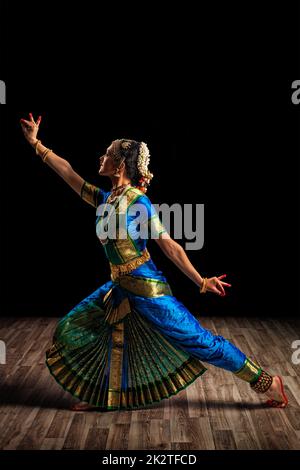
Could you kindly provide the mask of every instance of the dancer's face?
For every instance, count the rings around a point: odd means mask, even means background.
[[[100,163],[99,174],[105,176],[111,176],[114,174],[116,166],[113,157],[113,145],[110,145],[107,149],[105,154],[104,155],[100,157],[99,161]]]

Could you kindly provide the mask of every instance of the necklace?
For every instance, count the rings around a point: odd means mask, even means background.
[[[120,186],[116,187],[113,187],[111,192],[114,192],[123,188],[131,184],[129,183],[127,183]]]
[[[122,195],[123,191],[129,186],[130,186],[130,183],[126,183],[128,184],[124,184],[115,188],[112,188],[111,194],[109,196],[107,200],[108,203],[111,203],[115,201],[118,197],[118,196]]]

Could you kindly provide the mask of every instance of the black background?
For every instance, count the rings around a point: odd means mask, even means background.
[[[298,316],[299,307],[299,108],[291,103],[291,83],[299,77],[298,7],[255,6],[246,3],[237,7],[212,3],[198,12],[173,6],[168,12],[144,10],[120,11],[92,18],[91,12],[82,11],[82,28],[70,36],[70,41],[59,42],[63,29],[63,17],[49,10],[49,21],[54,14],[56,32],[40,52],[26,57],[26,48],[21,47],[14,65],[6,75],[8,104],[2,108],[2,144],[7,143],[6,158],[2,159],[2,210],[1,261],[2,280],[1,314],[5,316],[63,316],[76,304],[109,279],[109,267],[95,232],[95,213],[53,171],[38,159],[21,134],[19,120],[30,112],[44,115],[40,138],[44,143],[70,162],[75,170],[86,179],[108,190],[110,180],[97,176],[98,158],[113,138],[127,137],[148,142],[152,157],[150,168],[155,177],[147,194],[153,203],[205,203],[205,244],[201,251],[187,253],[192,263],[203,276],[226,274],[233,286],[225,298],[199,294],[197,287],[166,258],[153,240],[148,246],[154,260],[167,277],[176,297],[197,315]]]
[[[195,285],[164,257],[152,240],[149,247],[154,259],[167,276],[175,295],[198,315],[299,316],[299,127],[300,107],[291,103],[291,83],[300,78],[299,17],[299,2],[205,2],[173,4],[100,2],[68,3],[10,2],[8,14],[0,0],[0,78],[7,83],[7,106],[0,106],[1,183],[0,188],[1,228],[0,233],[1,299],[0,314],[4,316],[64,315],[79,301],[108,279],[108,267],[95,233],[93,209],[88,206],[47,167],[42,164],[22,139],[18,120],[29,112],[42,113],[44,118],[41,136],[44,142],[69,161],[82,176],[108,189],[109,181],[97,177],[97,158],[111,139],[122,136],[146,140],[152,153],[151,168],[155,176],[148,194],[153,202],[205,203],[205,247],[198,252],[188,252],[188,256],[202,275],[226,274],[233,285],[228,297],[200,296]],[[231,465],[245,460],[245,454],[211,451],[201,455],[201,459],[230,459]],[[293,456],[298,459],[296,452],[267,452],[266,459],[280,464]],[[67,462],[80,462],[80,455],[68,451]],[[24,455],[13,451],[8,457],[24,462]],[[33,464],[39,453],[29,453]],[[258,459],[265,458],[264,451],[259,451]],[[82,457],[86,460],[92,456],[86,452]],[[94,461],[100,462],[98,450]],[[66,455],[60,451],[59,460]]]

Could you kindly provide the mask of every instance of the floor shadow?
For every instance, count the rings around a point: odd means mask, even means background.
[[[70,394],[70,398],[66,397],[62,397],[57,394],[49,393],[48,389],[42,389],[37,386],[32,385],[30,393],[17,385],[7,385],[0,387],[0,405],[9,406],[15,406],[19,405],[31,407],[39,407],[43,409],[69,410],[70,405],[78,400]],[[207,408],[211,410],[226,409],[235,409],[240,410],[247,409],[249,410],[254,409],[271,408],[265,403],[233,402],[229,402],[213,400],[208,400],[203,403],[199,401],[195,401],[189,400],[189,404],[195,406],[206,405]],[[168,398],[170,399],[164,399],[157,403],[136,409],[130,410],[131,411],[158,409],[164,407],[166,400],[170,400],[170,405],[174,408],[184,408],[188,406],[188,403],[186,399],[178,399],[172,400],[173,397]]]
[[[49,393],[47,389],[42,389],[37,386],[32,385],[30,388],[30,392],[28,392],[28,387],[24,392],[24,388],[18,386],[14,384],[10,385],[6,385],[4,386],[0,386],[0,405],[9,406],[9,405],[14,406],[20,405],[21,406],[36,407],[53,409],[66,410],[68,409],[70,405],[75,399],[70,395],[70,399]]]
[[[254,409],[271,408],[263,402],[259,403],[239,402],[228,402],[220,400],[221,401],[213,400],[206,400],[205,402],[201,402],[201,404],[205,404],[207,408],[212,410],[219,409],[235,409],[239,410],[248,409]],[[188,405],[187,401],[184,399],[178,399],[172,403],[172,407],[176,407],[181,408]],[[189,404],[195,405],[199,405],[200,401],[189,400]]]

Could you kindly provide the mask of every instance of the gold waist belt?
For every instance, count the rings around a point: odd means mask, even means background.
[[[146,247],[141,256],[139,256],[139,257],[122,264],[118,265],[113,265],[115,264],[110,263],[111,273],[111,279],[114,281],[124,274],[128,274],[139,266],[143,264],[151,259],[150,254],[147,248]]]

